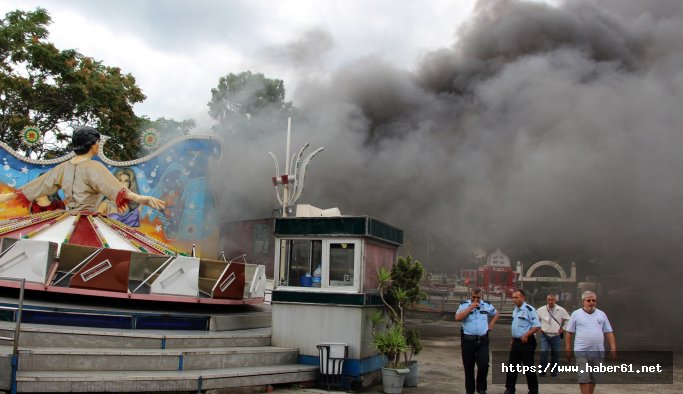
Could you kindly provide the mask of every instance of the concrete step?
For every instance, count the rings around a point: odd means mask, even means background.
[[[269,309],[267,312],[254,312],[241,314],[219,315],[215,315],[211,316],[210,321],[209,330],[214,331],[237,330],[256,328],[264,328],[272,326],[272,315]]]
[[[140,349],[150,349],[234,347],[239,346],[269,346],[271,339],[271,328],[261,328],[227,331],[177,331],[88,328],[71,327],[37,324],[22,324],[18,343],[22,347],[50,347],[95,348]],[[14,323],[0,322],[0,337],[14,337]],[[11,341],[0,341],[0,345],[11,344]]]
[[[25,371],[121,371],[132,370],[147,371],[184,371],[208,369],[293,364],[297,362],[298,349],[266,346],[258,347],[246,347],[163,349],[94,349],[44,347],[20,348],[18,371]]]
[[[237,308],[223,314],[209,314],[205,330],[177,330],[177,321],[164,329],[142,329],[134,324],[130,327],[104,328],[92,327],[101,316],[133,313],[142,319],[151,316],[163,326],[168,313],[181,320],[187,316],[195,318],[191,311],[183,311],[182,317],[173,311],[120,311],[99,308],[95,311],[74,309],[76,317],[71,316],[72,311],[59,306],[59,318],[63,320],[55,324],[22,323],[19,338],[18,369],[16,379],[18,392],[198,392],[216,389],[229,390],[234,387],[258,387],[273,384],[292,383],[317,380],[319,366],[297,365],[298,349],[271,346],[271,317],[269,308]],[[9,390],[11,383],[10,368],[12,340],[0,340],[0,390]],[[0,325],[0,337],[14,337],[15,323],[2,321]],[[73,322],[79,319],[91,319],[91,327],[79,324],[64,325],[66,320]],[[47,313],[55,309],[50,305],[40,305],[35,308]],[[40,315],[41,323],[54,320]],[[69,319],[62,319],[68,313]]]
[[[177,391],[200,392],[204,390],[259,386],[273,384],[310,381],[317,379],[319,367],[294,364],[272,366],[240,367],[194,371],[101,371],[97,372],[81,371],[18,371],[17,376],[18,392],[132,392]]]

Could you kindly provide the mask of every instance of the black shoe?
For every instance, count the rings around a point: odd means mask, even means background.
[[[478,394],[486,394],[487,393],[486,390],[482,390],[484,391],[477,391]]]
[[[504,393],[505,394],[514,394],[514,391],[513,391],[506,389]]]
[[[540,377],[546,377],[546,373],[544,372],[542,372],[537,375]]]

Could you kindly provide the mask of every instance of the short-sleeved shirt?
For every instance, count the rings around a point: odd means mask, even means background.
[[[565,329],[570,316],[565,309],[558,305],[556,305],[551,311],[547,305],[537,308],[537,314],[541,323],[541,328],[544,333],[549,336],[558,336],[560,328]],[[559,326],[561,322],[563,326]]]
[[[589,351],[604,352],[604,334],[614,331],[613,330],[605,313],[597,308],[591,313],[586,312],[582,307],[572,313],[568,324],[567,325],[566,331],[575,333],[574,347],[574,351]]]
[[[525,302],[519,307],[515,307],[513,311],[513,320],[511,328],[512,336],[514,338],[520,338],[533,327],[541,327],[540,321],[537,315],[536,310]]]
[[[51,195],[61,188],[65,194],[68,210],[80,210],[95,211],[102,194],[111,200],[116,200],[117,194],[123,189],[123,185],[107,169],[102,163],[91,160],[87,160],[74,164],[70,160],[60,164],[48,172],[21,187],[22,192],[27,200],[31,201],[42,195]]]
[[[498,314],[494,306],[488,302],[482,300],[479,306],[471,311],[470,314],[465,317],[462,322],[462,327],[464,334],[471,335],[484,336],[488,331],[488,320]],[[456,312],[456,315],[469,307],[472,302],[470,299],[466,301],[462,302]]]

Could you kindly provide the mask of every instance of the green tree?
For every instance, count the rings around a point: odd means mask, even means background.
[[[153,129],[159,132],[160,140],[160,146],[177,137],[190,134],[191,130],[195,128],[196,124],[193,119],[187,119],[182,121],[178,121],[161,117],[153,121],[145,117],[144,116],[141,125],[141,130]]]
[[[402,325],[408,351],[404,353],[406,364],[410,361],[413,355],[417,355],[422,349],[419,331],[413,327],[407,327],[404,317],[405,309],[417,303],[426,298],[426,293],[421,290],[419,284],[425,273],[424,268],[420,261],[413,258],[410,254],[405,257],[399,256],[394,264],[389,274],[390,281],[386,279],[387,274],[384,272],[384,283],[390,283],[386,290],[386,297],[385,303],[393,309],[400,312],[400,324]]]
[[[157,119],[154,123],[163,137],[171,139],[183,135],[188,135],[192,129],[194,129],[196,125],[195,121],[191,119],[187,119],[182,121],[178,121],[171,119],[167,119],[162,117]]]
[[[403,289],[406,293],[407,304],[410,305],[417,303],[426,298],[426,294],[420,288],[419,284],[425,273],[424,268],[420,261],[415,259],[410,254],[405,257],[399,256],[391,271],[391,285],[389,291],[389,302],[394,303],[392,295],[393,289]]]
[[[252,74],[249,70],[238,74],[231,73],[219,79],[218,87],[211,89],[212,98],[208,104],[210,116],[219,123],[215,126],[215,131],[228,131],[235,135],[241,132],[258,133],[271,131],[275,127],[281,126],[282,122],[292,110],[292,102],[285,102],[285,89],[283,80],[266,78],[262,73]]]
[[[56,157],[70,151],[69,140],[74,126],[86,124],[94,126],[103,134],[112,138],[106,146],[108,156],[121,160],[132,159],[139,149],[138,133],[142,120],[134,114],[133,104],[144,101],[145,97],[131,74],[122,74],[119,68],[107,66],[72,49],[60,50],[47,41],[48,31],[47,27],[52,21],[46,9],[38,8],[34,11],[11,11],[0,22],[0,139],[15,149],[28,151],[27,147],[22,145],[21,132],[28,126],[37,127],[43,134],[43,141],[31,149],[40,158]]]

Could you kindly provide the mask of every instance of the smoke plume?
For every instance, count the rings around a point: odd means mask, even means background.
[[[607,292],[636,294],[656,288],[681,296],[680,285],[683,230],[683,183],[678,179],[683,170],[683,70],[683,10],[680,1],[570,1],[558,6],[528,2],[481,0],[472,19],[460,28],[454,45],[423,55],[413,71],[403,70],[378,58],[361,58],[323,78],[302,78],[293,93],[294,105],[300,110],[294,119],[294,150],[306,141],[326,149],[312,162],[301,202],[325,208],[336,206],[345,214],[369,215],[406,229],[407,249],[434,270],[457,271],[471,263],[471,250],[480,246],[490,252],[499,246],[514,260],[530,262],[546,259],[577,263],[581,280],[587,274],[598,275]],[[224,192],[224,219],[239,219],[255,215],[267,216],[276,203],[267,175],[274,172],[265,151],[278,152],[282,164],[285,124],[280,132],[266,136],[227,138],[228,160],[241,163]]]

